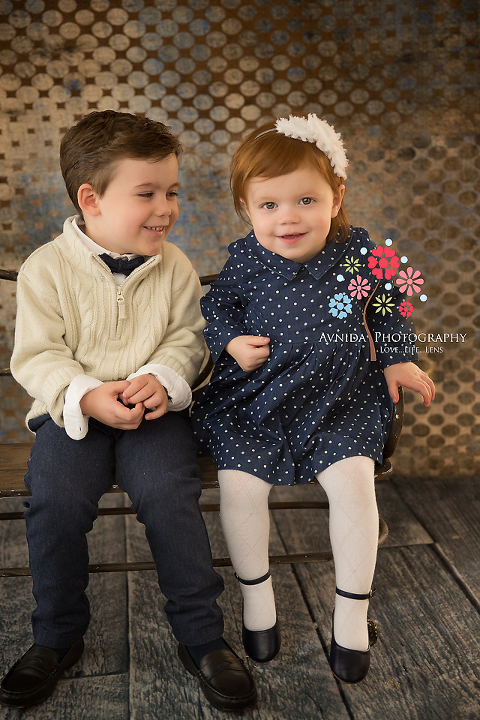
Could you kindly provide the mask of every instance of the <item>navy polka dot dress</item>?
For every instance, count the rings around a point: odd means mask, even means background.
[[[281,257],[262,247],[252,232],[245,238],[229,245],[230,258],[202,302],[202,310],[208,322],[205,335],[215,366],[211,381],[195,403],[192,418],[201,452],[211,454],[217,469],[241,469],[272,484],[289,485],[311,481],[317,472],[346,457],[365,456],[381,462],[393,408],[382,369],[391,364],[417,359],[415,349],[407,339],[413,328],[398,312],[398,291],[372,273],[367,260],[375,246],[364,229],[352,227],[349,239],[343,243],[330,242],[316,257],[302,264]],[[237,335],[258,335],[270,338],[270,356],[262,366],[253,372],[245,372],[223,348]],[[367,325],[375,342],[377,361],[370,361],[370,346],[363,315],[365,306],[375,288],[375,305],[371,298],[367,307]]]

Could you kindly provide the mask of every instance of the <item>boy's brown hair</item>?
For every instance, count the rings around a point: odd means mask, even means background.
[[[275,122],[269,122],[257,128],[244,139],[236,150],[232,161],[230,184],[236,212],[244,220],[248,222],[243,213],[242,201],[246,200],[247,183],[256,177],[273,178],[293,172],[305,164],[319,170],[336,195],[340,185],[344,184],[345,179],[336,175],[328,158],[315,144],[289,137],[276,131]],[[327,243],[333,239],[337,242],[343,242],[350,236],[350,226],[342,203],[337,216],[332,218],[331,227],[327,237]]]
[[[114,175],[116,164],[124,158],[143,159],[155,162],[160,161],[172,155],[179,156],[182,151],[180,143],[162,123],[127,113],[106,110],[88,114],[74,126],[69,129],[62,139],[60,147],[60,166],[68,194],[78,213],[82,214],[77,198],[78,188],[85,183],[90,184],[101,197],[105,192]]]

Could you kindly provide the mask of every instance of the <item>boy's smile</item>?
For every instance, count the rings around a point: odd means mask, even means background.
[[[244,204],[258,241],[265,248],[285,258],[301,263],[305,262],[317,255],[325,246],[332,219],[339,211],[345,188],[341,185],[336,195],[318,169],[305,165],[288,174],[273,178],[257,177],[247,183],[247,196]]]
[[[133,253],[145,256],[153,256],[160,252],[163,240],[167,237],[179,215],[177,203],[178,175],[178,163],[175,155],[171,155],[164,160],[153,162],[147,160],[126,158],[118,162],[112,179],[101,198],[89,184],[82,185],[78,192],[80,205],[84,214],[87,235],[99,245],[109,251],[121,254]]]

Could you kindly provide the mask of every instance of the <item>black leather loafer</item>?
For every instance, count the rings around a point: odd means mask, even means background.
[[[274,659],[280,650],[281,642],[281,638],[278,624],[278,620],[273,627],[266,630],[258,631],[252,631],[247,629],[243,623],[242,630],[242,639],[245,650],[250,658],[255,661],[261,663],[265,663]]]
[[[180,643],[178,653],[181,661],[189,673],[198,678],[202,692],[214,708],[226,711],[237,711],[250,707],[255,703],[257,695],[254,681],[243,662],[228,645],[226,649],[214,650],[201,659],[200,668],[197,668],[186,647]]]
[[[84,648],[84,641],[81,639],[72,646],[63,659],[59,663],[57,654],[51,649],[34,645],[14,664],[1,683],[0,694],[0,702],[5,705],[20,708],[25,708],[44,701],[52,694],[63,671],[75,664],[82,655]]]

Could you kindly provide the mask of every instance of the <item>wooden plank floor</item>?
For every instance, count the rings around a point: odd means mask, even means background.
[[[334,583],[332,563],[274,566],[272,570],[284,643],[280,655],[266,667],[248,662],[258,685],[259,705],[241,715],[247,720],[479,720],[480,710],[480,479],[423,480],[394,478],[377,485],[380,512],[391,532],[379,554],[375,583],[377,591],[369,610],[379,624],[380,639],[372,651],[371,671],[364,682],[354,687],[335,682],[328,665]],[[49,701],[23,713],[0,707],[0,720],[157,720],[215,720],[229,716],[213,709],[204,699],[194,679],[184,671],[176,656],[176,645],[162,610],[163,603],[154,572],[92,574],[89,589],[93,618],[85,639],[87,648],[81,661],[68,672]],[[3,675],[13,661],[30,645],[31,578],[0,578],[0,671]],[[89,537],[92,563],[151,559],[142,528],[133,516],[101,516]],[[271,553],[276,554],[329,549],[326,511],[277,510],[272,512]],[[220,601],[225,612],[226,638],[240,654],[241,596],[231,568],[220,569],[227,587]],[[0,562],[5,566],[27,565],[23,520],[0,522]],[[215,556],[227,554],[217,513],[207,513],[206,520]],[[324,496],[318,487],[274,488],[272,500]],[[20,499],[2,500],[3,511],[22,509]],[[203,501],[215,502],[218,490],[205,491]],[[108,504],[125,502],[123,496],[108,496]]]

